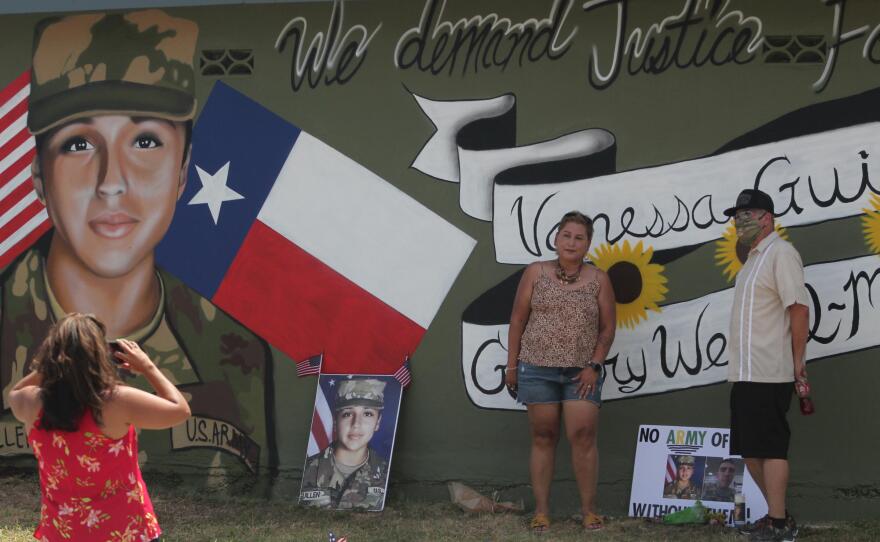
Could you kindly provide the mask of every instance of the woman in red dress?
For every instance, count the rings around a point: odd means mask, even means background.
[[[119,346],[114,353],[106,341],[104,325],[92,315],[70,314],[53,326],[33,362],[33,371],[10,390],[9,401],[14,415],[23,422],[39,468],[41,487],[41,519],[34,535],[38,540],[50,542],[78,540],[123,541],[146,541],[158,538],[161,532],[139,468],[136,429],[164,429],[181,423],[189,417],[190,409],[183,395],[157,368],[135,342],[122,339],[113,344]],[[123,384],[118,376],[117,367],[143,375],[156,391],[154,395]]]

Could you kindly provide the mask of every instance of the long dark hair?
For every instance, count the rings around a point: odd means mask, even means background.
[[[93,416],[98,424],[102,422],[101,408],[120,380],[110,356],[105,327],[94,315],[73,313],[64,317],[51,328],[33,360],[33,369],[42,376],[40,396],[43,406],[43,412],[39,425],[42,429],[51,430],[76,431],[86,408],[90,408]]]

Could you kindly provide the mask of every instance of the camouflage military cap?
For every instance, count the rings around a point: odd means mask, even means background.
[[[677,463],[679,466],[684,465],[689,465],[693,466],[695,463],[694,456],[681,455],[679,457],[678,455]]]
[[[386,383],[376,379],[352,379],[341,381],[339,384],[334,408],[337,410],[352,406],[365,406],[380,409],[384,408],[384,391]]]
[[[194,22],[170,16],[160,10],[146,10],[128,13],[104,13],[82,14],[45,19],[36,25],[27,126],[34,135],[75,119],[105,114],[124,114],[134,116],[150,116],[180,121],[194,118],[196,106],[194,91],[195,74],[193,64],[198,28]]]

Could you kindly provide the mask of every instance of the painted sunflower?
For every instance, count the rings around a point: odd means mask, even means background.
[[[641,241],[633,247],[626,240],[622,245],[618,244],[611,245],[604,243],[595,249],[591,257],[593,263],[608,274],[613,287],[616,303],[617,327],[633,328],[641,321],[648,318],[647,311],[662,312],[657,303],[665,299],[665,294],[668,290],[665,285],[668,279],[662,274],[664,268],[661,264],[650,263],[653,252],[653,248],[644,249]]]
[[[871,209],[863,209],[865,215],[861,217],[862,229],[866,243],[872,252],[880,255],[880,196],[875,194],[870,200]]]
[[[735,228],[732,219],[721,238],[716,241],[715,260],[717,266],[722,267],[728,282],[732,282],[744,264],[748,256],[749,249],[738,242]],[[787,240],[788,236],[787,231],[777,221],[775,224],[775,230],[780,237]]]

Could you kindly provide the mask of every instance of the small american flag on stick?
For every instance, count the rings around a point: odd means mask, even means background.
[[[405,389],[410,385],[412,381],[412,377],[410,367],[409,356],[406,356],[403,363],[397,371],[393,375],[394,378],[400,382],[401,386]]]
[[[323,358],[323,353],[309,357],[308,359],[307,359],[297,363],[296,366],[297,376],[302,377],[310,375],[320,375]]]

